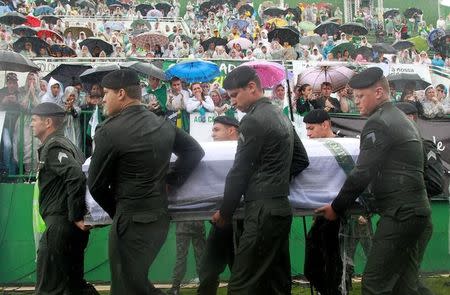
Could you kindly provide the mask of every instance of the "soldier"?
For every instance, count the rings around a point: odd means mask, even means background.
[[[166,189],[183,183],[204,155],[202,148],[194,139],[165,119],[157,116],[140,103],[142,93],[137,73],[128,69],[111,72],[103,78],[102,85],[105,91],[104,102],[104,110],[109,117],[98,129],[94,137],[95,147],[89,170],[88,185],[93,197],[99,204],[113,219],[109,239],[109,255],[111,274],[111,295],[136,294],[165,294],[150,283],[147,276],[150,266],[156,257],[166,238],[169,226],[168,205]],[[178,157],[169,173],[169,163],[172,152]]]
[[[32,110],[32,120],[31,125],[34,134],[43,144],[38,150],[40,165],[37,179],[40,193],[39,202],[39,211],[46,225],[46,229],[39,243],[37,259],[37,275],[36,294],[98,294],[92,285],[87,284],[83,279],[84,271],[84,251],[87,245],[89,236],[89,227],[84,224],[83,218],[86,212],[85,200],[86,180],[81,168],[84,158],[80,150],[63,135],[62,129],[65,113],[64,109],[53,103],[41,103]]]
[[[263,94],[260,80],[255,70],[246,66],[241,66],[230,72],[224,81],[224,87],[230,95],[233,106],[246,113],[239,126],[239,139],[234,163],[226,179],[223,203],[220,209],[212,216],[212,222],[221,227],[230,222],[242,196],[244,196],[244,228],[235,257],[228,287],[228,294],[291,294],[291,272],[289,249],[289,236],[292,218],[292,210],[288,199],[290,178],[301,172],[309,163],[306,152],[291,123]]]
[[[418,261],[417,242],[430,222],[430,205],[427,197],[423,175],[424,163],[421,138],[415,126],[389,100],[389,85],[380,68],[374,66],[352,77],[349,84],[354,90],[356,104],[360,111],[361,115],[369,117],[362,131],[360,152],[356,165],[349,175],[336,199],[330,204],[317,209],[317,213],[323,213],[327,219],[334,220],[345,213],[367,187],[374,196],[374,204],[380,217],[362,279],[362,294],[417,294]]]
[[[227,265],[231,271],[234,258],[234,235],[232,223],[228,223],[222,228],[218,227],[213,224],[209,233],[205,250],[201,261],[199,276],[200,284],[196,294],[203,295],[216,295],[219,282],[219,276],[225,269]],[[239,122],[235,118],[224,116],[219,116],[214,119],[214,123],[212,131],[212,136],[215,141],[237,141],[239,134],[238,130],[239,126]]]

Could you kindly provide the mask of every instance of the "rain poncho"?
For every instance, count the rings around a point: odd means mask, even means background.
[[[64,94],[64,102],[65,104],[71,94],[75,95],[73,106],[71,110],[66,113],[64,124],[64,133],[65,137],[69,139],[72,143],[78,147],[81,147],[81,133],[80,120],[79,116],[81,111],[77,104],[78,94],[77,88],[70,86],[65,89]]]
[[[41,99],[41,103],[48,102],[56,103],[57,104],[62,107],[64,107],[64,101],[63,96],[64,98],[63,88],[63,84],[51,77],[48,83],[47,88],[47,92]],[[52,94],[51,87],[56,84],[59,84],[60,88],[58,94],[55,96]]]

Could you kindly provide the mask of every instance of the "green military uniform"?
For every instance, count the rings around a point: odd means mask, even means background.
[[[173,186],[181,185],[203,156],[204,152],[196,141],[183,131],[178,129],[169,122],[151,112],[144,105],[130,105],[114,116],[106,120],[96,132],[95,139],[95,149],[92,157],[89,171],[88,184],[92,196],[113,219],[109,237],[109,255],[111,274],[111,295],[126,295],[162,294],[147,279],[149,268],[156,257],[166,238],[169,226],[168,203],[166,192],[166,183]],[[136,73],[130,70],[118,70],[105,76],[101,84],[106,88],[117,89],[139,84],[139,79]],[[169,170],[169,162],[172,152],[178,156],[174,166]]]
[[[61,131],[56,131],[47,137],[38,151],[40,161],[38,179],[40,193],[39,202],[39,211],[46,225],[46,229],[40,241],[37,256],[37,273],[36,294],[98,294],[93,287],[85,282],[83,278],[84,272],[84,251],[88,243],[89,233],[78,228],[73,222],[82,220],[86,211],[85,200],[86,180],[81,168],[84,161],[84,157],[79,149],[66,138]],[[46,116],[64,116],[64,110],[55,104],[49,103],[44,103],[37,106],[33,111],[33,115]],[[58,108],[62,112],[58,114]]]
[[[307,167],[309,163],[305,149],[295,132],[291,123],[268,98],[261,98],[249,108],[247,113],[241,121],[239,129],[240,134],[234,164],[226,179],[224,198],[220,213],[223,218],[230,220],[243,194],[245,203],[244,212],[244,228],[236,253],[228,288],[228,294],[291,294],[291,270],[289,250],[289,235],[292,218],[292,211],[288,198],[290,177],[297,174]],[[253,71],[246,67],[237,67],[227,78],[232,74],[241,79],[241,71]]]
[[[369,117],[362,131],[361,136],[360,152],[356,166],[350,173],[340,192],[331,205],[335,212],[342,214],[350,207],[358,196],[368,187],[375,199],[374,204],[378,212],[381,216],[373,239],[373,243],[363,275],[362,286],[362,294],[417,294],[418,258],[418,240],[430,223],[430,206],[427,198],[423,176],[424,163],[421,138],[413,122],[409,121],[404,114],[389,102],[384,102]],[[383,73],[379,68],[370,68],[352,78],[350,86],[357,89],[367,88],[382,79]]]

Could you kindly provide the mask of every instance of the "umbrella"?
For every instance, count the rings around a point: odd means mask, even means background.
[[[0,23],[8,25],[19,25],[25,23],[27,20],[27,18],[23,15],[17,12],[13,11],[14,12],[9,12],[5,14],[0,17]]]
[[[347,23],[340,26],[340,29],[341,31],[351,35],[367,35],[368,33],[368,31],[366,27],[358,23],[357,23],[349,22],[351,23]]]
[[[0,16],[10,12],[12,11],[9,6],[5,6],[4,4],[0,6]]]
[[[76,2],[77,6],[79,6],[83,8],[85,7],[93,9],[95,9],[96,5],[96,4],[88,0],[80,0]]]
[[[86,70],[79,75],[79,77],[84,86],[85,89],[90,89],[92,86],[92,84],[100,84],[104,76],[105,76],[109,73],[119,69],[121,68],[117,65],[99,65],[101,66],[94,67]]]
[[[148,4],[140,4],[138,5],[137,5],[135,9],[140,12],[142,16],[146,16],[148,12],[149,11],[155,8],[152,5]]]
[[[75,51],[71,48],[67,46],[64,44],[53,44],[55,45],[51,45],[49,50],[51,56],[56,57],[58,52],[61,52],[62,57],[76,57],[77,55]]]
[[[320,35],[326,34],[331,36],[333,35],[339,30],[340,26],[338,23],[332,22],[324,22],[322,23],[314,29],[314,33],[316,33]]]
[[[252,44],[252,43],[249,39],[243,38],[239,37],[241,38],[233,39],[227,43],[228,48],[232,49],[231,48],[236,44],[239,44],[242,49],[248,49]]]
[[[148,11],[146,17],[151,18],[159,18],[164,16],[162,12],[160,10],[156,9],[153,9]]]
[[[395,9],[390,9],[392,10],[389,10],[383,13],[383,17],[386,19],[390,17],[395,17],[399,14],[399,10]]]
[[[339,51],[342,55],[345,50],[349,51],[350,55],[351,55],[354,53],[355,49],[355,47],[353,43],[349,42],[345,42],[338,45],[333,48],[332,47],[331,54],[332,52],[334,56],[336,56]]]
[[[313,23],[308,21],[303,21],[299,23],[298,26],[300,30],[302,29],[306,32],[312,32],[316,27],[317,26]]]
[[[283,18],[273,18],[269,20],[265,23],[272,25],[273,24],[275,24],[275,27],[284,27],[288,25],[288,22]]]
[[[308,45],[308,46],[312,43],[316,45],[320,44],[323,40],[319,35],[315,34],[313,35],[305,36],[300,38],[300,42],[299,43],[303,45]]]
[[[144,47],[145,43],[149,43],[151,47],[155,45],[160,45],[161,47],[166,46],[169,42],[169,40],[167,36],[160,34],[154,33],[150,33],[146,32],[148,33],[143,33],[136,36],[132,39],[132,43],[136,44],[136,46],[140,47]]]
[[[404,15],[405,17],[410,18],[414,16],[414,14],[422,15],[423,14],[422,10],[421,10],[417,8],[410,8],[406,10],[405,9]]]
[[[410,84],[415,84],[415,90],[422,90],[429,86],[431,84],[421,79],[423,78],[421,78],[418,74],[412,74],[401,73],[397,74],[391,74],[387,76],[387,80],[392,83],[395,87],[396,90],[403,91]]]
[[[440,39],[446,35],[446,32],[442,29],[435,29],[429,33],[427,39],[429,47],[435,49],[436,45],[439,40]]]
[[[226,46],[228,42],[226,39],[215,37],[213,37],[201,42],[201,44],[204,49],[204,50],[208,50],[209,47],[211,43],[215,44],[217,46]]]
[[[61,41],[64,41],[63,37],[62,37],[56,32],[52,30],[42,29],[37,32],[37,36],[42,39],[45,40],[48,38],[54,39],[53,38],[55,37]]]
[[[294,15],[293,20],[297,22],[301,19],[301,12],[299,8],[297,7],[295,8],[287,8],[286,10],[286,14],[288,14],[290,12]]]
[[[284,66],[278,63],[260,60],[258,61],[252,61],[240,64],[240,66],[248,66],[254,69],[257,73],[257,74],[261,81],[261,86],[264,88],[271,88],[282,81],[286,79],[286,70]]]
[[[109,43],[101,39],[97,38],[90,37],[80,42],[80,48],[83,46],[87,46],[91,54],[93,54],[95,48],[98,47],[105,52],[108,57],[113,51],[113,46]]]
[[[392,45],[384,43],[375,43],[372,45],[373,51],[386,54],[396,54],[397,52],[397,51]]]
[[[166,15],[167,15],[169,11],[170,11],[173,6],[170,4],[166,2],[162,2],[155,4],[155,8],[163,12],[165,16]]]
[[[192,45],[193,44],[193,40],[189,36],[182,34],[183,35],[172,34],[168,37],[170,42],[173,42],[178,35],[180,37],[182,41],[186,41],[189,45]]]
[[[70,27],[64,30],[64,36],[68,36],[67,35],[70,31],[72,34],[72,36],[74,36],[78,37],[80,32],[84,32],[87,38],[95,36],[94,35],[92,31],[92,30],[86,27]]]
[[[427,40],[420,36],[417,36],[412,38],[406,39],[409,41],[413,43],[416,50],[417,49],[419,51],[427,51],[429,48],[427,41]]]
[[[166,76],[170,81],[173,77],[177,77],[184,81],[189,83],[200,82],[208,82],[220,75],[220,70],[218,65],[212,62],[200,60],[186,60],[173,65],[166,70]]]
[[[373,57],[373,52],[372,48],[365,46],[361,46],[355,50],[353,55],[352,55],[355,59],[355,57],[360,54],[368,61],[372,59]]]
[[[150,63],[141,62],[137,61],[131,61],[127,62],[119,63],[120,68],[125,68],[132,69],[141,74],[149,77],[152,76],[164,81],[167,80],[166,76],[163,70]]]
[[[132,29],[136,29],[137,27],[144,26],[149,29],[150,29],[150,25],[148,21],[143,19],[137,19],[132,22],[130,26]]]
[[[49,81],[51,77],[62,83],[64,87],[69,86],[73,84],[74,80],[78,80],[78,78],[81,74],[87,70],[93,68],[90,66],[79,64],[60,64],[43,78],[44,80]]]
[[[288,42],[290,45],[294,46],[294,45],[299,43],[299,38],[300,34],[299,33],[295,28],[291,27],[284,27],[280,28],[277,28],[269,32],[268,37],[268,38],[270,42],[275,39],[279,39],[280,40],[280,44],[284,44],[284,42]]]
[[[41,16],[40,19],[45,21],[47,23],[52,24],[56,24],[59,19],[60,19],[62,18],[52,15],[44,15],[46,16]]]
[[[282,10],[282,9],[275,7],[272,7],[265,9],[263,12],[264,15],[269,16],[282,16],[286,14],[286,11]]]
[[[11,31],[15,34],[21,36],[31,37],[32,36],[36,36],[37,31],[30,27],[21,25],[21,26],[16,27]]]
[[[250,15],[253,15],[254,14],[254,10],[253,6],[252,6],[249,4],[243,4],[245,5],[241,5],[238,10],[239,15],[243,15],[247,12],[250,12]]]
[[[230,20],[227,25],[230,28],[237,27],[241,30],[245,30],[248,26],[249,24],[246,20],[238,19],[232,19],[234,20]]]
[[[148,31],[148,29],[137,29],[139,30],[135,30],[131,32],[129,36],[131,40],[133,37],[137,37],[135,36],[145,33],[149,32]]]
[[[45,0],[35,0],[34,2],[36,6],[47,5],[47,1]]]
[[[53,15],[54,13],[54,8],[51,7],[47,5],[41,5],[43,6],[36,7],[33,12],[33,13],[35,16],[48,15]]]
[[[35,16],[29,15],[27,16],[26,17],[26,23],[23,24],[29,26],[34,27],[40,27],[41,23],[41,20]]]
[[[32,44],[32,50],[37,54],[39,54],[40,49],[44,47],[48,50],[49,46],[50,45],[43,40],[37,37],[22,37],[17,40],[17,41],[13,43],[13,47],[14,51],[19,52],[23,50],[26,43],[28,43],[28,42]]]
[[[312,87],[314,92],[319,92],[321,88],[322,82],[327,82],[331,83],[333,92],[338,90],[347,85],[349,81],[354,74],[352,70],[344,66],[319,66],[306,69],[303,73],[299,75],[298,80],[298,85],[305,84],[310,84]]]
[[[6,50],[0,50],[0,71],[8,71],[21,72],[40,71],[40,69],[37,65],[27,58],[20,54],[12,51]]]
[[[104,26],[105,28],[109,27],[111,30],[116,31],[121,31],[125,30],[125,26],[123,22],[117,22],[107,21]]]
[[[392,44],[392,45],[396,50],[400,51],[406,49],[408,49],[414,46],[414,43],[410,41],[406,40],[399,40]]]
[[[214,13],[218,11],[217,6],[208,1],[207,2],[203,2],[199,7],[199,12],[205,15],[206,15],[210,12],[214,12]]]

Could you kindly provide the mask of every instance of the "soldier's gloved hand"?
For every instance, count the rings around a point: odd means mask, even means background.
[[[79,220],[81,221],[74,222],[76,226],[82,230],[83,231],[87,231],[91,229],[93,227],[89,225],[85,225],[84,220]]]
[[[328,220],[332,221],[336,220],[338,216],[330,204],[328,204],[315,210],[315,211],[316,212],[314,213],[324,215],[322,216]]]

